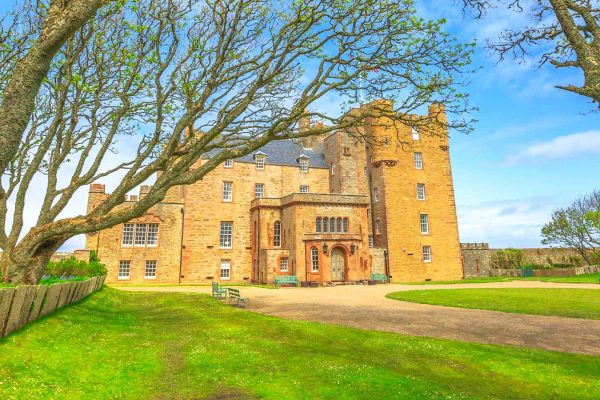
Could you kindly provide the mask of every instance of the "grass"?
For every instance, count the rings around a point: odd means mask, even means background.
[[[495,288],[491,289],[464,289],[408,291],[389,293],[387,297],[397,300],[428,304],[518,313],[592,319],[600,319],[600,290],[588,289],[549,289],[543,288],[529,289],[518,289]]]
[[[82,302],[59,311],[0,341],[0,399],[7,399],[293,399],[545,399],[595,399],[600,391],[600,357],[415,337],[273,318],[230,307],[201,294],[120,292],[114,289],[106,288]]]
[[[530,277],[526,278],[520,277],[493,277],[469,278],[461,280],[445,281],[435,281],[413,282],[406,284],[415,285],[426,285],[449,284],[480,283],[505,282],[517,280],[530,281],[539,281],[561,283],[598,283],[598,273],[593,273],[591,274],[584,274],[575,276],[557,277]]]

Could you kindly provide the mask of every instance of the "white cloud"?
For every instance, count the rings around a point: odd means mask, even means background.
[[[559,159],[575,155],[592,154],[600,154],[600,131],[586,131],[557,137],[549,141],[537,143],[530,146],[505,160],[510,164],[512,164]]]

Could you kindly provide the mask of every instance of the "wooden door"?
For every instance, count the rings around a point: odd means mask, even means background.
[[[343,250],[339,248],[334,248],[331,252],[330,256],[331,266],[331,281],[344,281],[345,265],[345,258]]]

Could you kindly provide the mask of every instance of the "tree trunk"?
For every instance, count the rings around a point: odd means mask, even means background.
[[[54,242],[40,246],[34,251],[17,247],[14,249],[5,249],[0,260],[0,269],[1,267],[4,282],[15,284],[37,284],[43,275],[46,266],[54,253],[60,245]]]

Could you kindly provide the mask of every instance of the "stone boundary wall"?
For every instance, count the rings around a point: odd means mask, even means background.
[[[600,265],[595,266],[586,266],[574,268],[558,268],[546,270],[540,269],[533,270],[535,277],[549,277],[572,276],[600,272]],[[520,269],[491,269],[489,272],[489,276],[494,277],[521,277],[522,273]]]
[[[106,276],[99,276],[83,281],[76,281],[49,285],[27,286],[20,286],[13,288],[6,288],[0,289],[0,338],[5,337],[32,321],[47,315],[62,307],[79,301],[98,290],[103,286]]]

